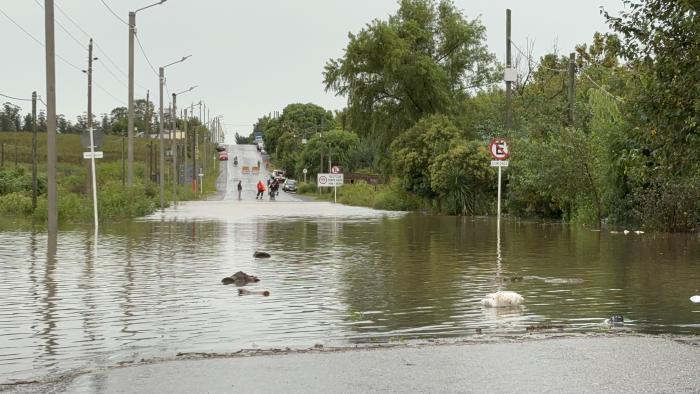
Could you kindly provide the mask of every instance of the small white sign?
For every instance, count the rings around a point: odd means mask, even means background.
[[[103,158],[103,151],[95,151],[94,153],[94,157],[95,159],[99,159]],[[83,158],[86,159],[94,158],[91,152],[84,152],[83,154]]]
[[[303,174],[307,174],[308,171],[307,168],[304,168],[303,170]]]
[[[509,161],[505,160],[492,160],[491,163],[491,167],[508,167],[509,165]]]
[[[325,174],[319,173],[317,180],[317,187],[333,187],[342,186],[344,182],[343,174]]]
[[[331,169],[331,173],[334,174],[339,174],[343,171],[342,170],[340,166],[332,166]]]

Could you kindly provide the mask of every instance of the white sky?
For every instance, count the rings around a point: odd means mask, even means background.
[[[373,19],[384,19],[398,8],[396,0],[201,0],[197,1],[169,0],[162,5],[139,12],[136,19],[138,34],[150,60],[156,68],[190,54],[194,55],[185,62],[165,69],[170,93],[182,91],[193,85],[199,86],[195,91],[178,96],[178,107],[202,100],[211,108],[211,116],[222,114],[229,137],[235,132],[247,135],[258,117],[295,102],[313,102],[331,110],[345,107],[345,99],[324,91],[322,83],[323,66],[328,59],[342,56],[350,32],[357,32]],[[505,8],[512,8],[513,41],[522,49],[528,39],[535,41],[534,56],[538,57],[557,47],[561,53],[569,53],[577,43],[589,42],[595,31],[609,31],[599,11],[601,5],[614,12],[622,9],[622,0],[493,0],[487,1],[453,0],[469,20],[478,17],[486,27],[488,48],[503,62],[505,55]],[[94,55],[100,58],[94,65],[93,110],[98,115],[127,103],[127,80],[128,28],[107,10],[100,0],[55,0],[55,4],[68,14],[83,30],[91,35],[103,52],[96,50]],[[30,98],[32,89],[43,95],[46,89],[44,49],[0,13],[0,41],[3,47],[0,62],[0,93]],[[74,121],[76,116],[86,111],[86,76],[57,58],[57,111]],[[0,9],[40,41],[44,41],[43,0],[0,0]],[[135,98],[145,98],[147,88],[151,90],[151,98],[158,107],[158,80],[136,44],[135,77]],[[56,25],[56,50],[58,54],[81,69],[87,68],[87,51],[79,46],[60,26]],[[156,0],[104,0],[122,19],[127,20],[129,11],[150,4]],[[87,48],[88,38],[56,8],[56,20]],[[31,108],[27,104],[17,103],[26,111]],[[109,68],[117,77],[112,76],[105,68]],[[112,64],[104,53],[117,64]]]

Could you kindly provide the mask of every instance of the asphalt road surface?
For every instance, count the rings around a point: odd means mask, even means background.
[[[267,180],[274,168],[267,168],[265,164],[265,158],[257,149],[255,145],[227,145],[228,156],[229,158],[227,165],[227,180],[223,199],[227,201],[238,200],[237,183],[241,181],[243,189],[241,196],[241,201],[254,201],[257,193],[256,185],[259,180],[263,181],[267,187]],[[276,201],[301,201],[292,194],[289,194],[282,191],[282,187],[280,184],[279,193],[276,197]],[[251,169],[258,166],[259,162],[260,168],[257,174],[253,173]],[[269,193],[266,191],[264,201],[270,201]],[[234,165],[234,157],[238,157],[238,165]],[[249,169],[249,173],[243,173],[244,166]]]
[[[94,371],[56,382],[10,387],[10,392],[85,393],[372,393],[376,392],[415,393],[594,393],[602,392],[621,393],[700,393],[700,347],[664,338],[643,336],[583,337],[489,343],[468,343],[338,351],[315,351],[307,353],[170,361]]]

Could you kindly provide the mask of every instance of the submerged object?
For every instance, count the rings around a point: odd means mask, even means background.
[[[693,303],[700,303],[700,295],[693,295],[695,296],[691,296],[690,299]]]
[[[256,295],[269,296],[270,294],[270,292],[266,290],[264,291],[252,291],[244,289],[240,288],[242,289],[238,289],[238,294],[241,295]]]
[[[512,291],[497,291],[499,292],[487,294],[484,299],[481,300],[481,302],[484,306],[493,308],[506,307],[512,307],[520,305],[524,302],[524,297],[517,293]]]
[[[624,324],[624,319],[622,315],[612,315],[610,318],[605,320],[605,323],[612,326],[623,326]]]
[[[253,255],[254,258],[268,258],[272,256],[268,253],[264,252],[255,251]]]
[[[257,276],[249,275],[241,271],[239,271],[229,277],[225,277],[220,281],[224,284],[234,284],[242,286],[246,284],[261,281]]]

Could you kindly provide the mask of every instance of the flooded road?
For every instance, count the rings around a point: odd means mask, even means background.
[[[613,314],[623,314],[626,330],[650,333],[700,334],[700,304],[690,303],[689,296],[700,293],[700,241],[697,235],[609,234],[564,225],[506,221],[501,224],[500,256],[496,241],[496,223],[491,219],[434,216],[380,211],[321,202],[300,202],[281,193],[280,201],[256,200],[251,196],[238,201],[228,195],[223,201],[189,202],[144,219],[103,225],[97,240],[89,227],[64,228],[54,244],[44,233],[4,221],[0,227],[0,383],[141,359],[200,351],[228,352],[246,348],[329,346],[419,338],[470,336],[480,329],[486,334],[525,333],[532,325],[551,325],[568,332],[589,332],[609,329],[602,322]],[[484,309],[479,301],[485,294],[499,289],[517,291],[525,297],[525,305],[518,309]],[[223,286],[220,281],[240,269],[262,280],[245,288],[252,290],[268,290],[271,296],[239,296],[235,285]],[[254,250],[270,252],[270,259],[253,259]]]

